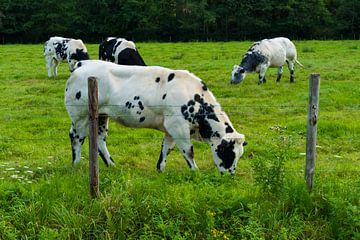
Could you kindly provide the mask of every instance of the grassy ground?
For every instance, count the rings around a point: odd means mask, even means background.
[[[178,151],[173,151],[169,156],[166,172],[160,174],[155,169],[161,145],[162,134],[154,130],[125,128],[111,122],[108,143],[109,150],[117,164],[115,168],[107,168],[100,161],[100,182],[101,198],[93,200],[89,197],[88,160],[87,140],[84,145],[82,162],[76,167],[71,166],[71,153],[68,135],[70,124],[63,101],[65,83],[69,75],[66,64],[60,65],[57,78],[48,78],[42,53],[42,45],[0,45],[0,91],[2,99],[0,109],[0,239],[351,239],[360,239],[360,110],[360,43],[356,41],[296,41],[299,59],[305,68],[295,68],[296,83],[289,84],[289,72],[285,68],[282,82],[276,83],[276,69],[270,69],[267,73],[268,83],[258,86],[256,74],[248,75],[241,85],[229,85],[232,66],[238,64],[251,42],[203,43],[137,43],[139,50],[147,65],[156,65],[189,70],[205,81],[231,119],[238,132],[245,134],[249,144],[237,168],[237,174],[233,177],[220,175],[215,168],[209,147],[204,143],[194,142],[195,158],[200,170],[194,173],[189,171],[186,163]],[[304,183],[306,123],[309,73],[321,73],[320,106],[318,128],[318,142],[314,189],[310,195],[307,191]],[[97,45],[88,44],[91,58],[97,59]]]

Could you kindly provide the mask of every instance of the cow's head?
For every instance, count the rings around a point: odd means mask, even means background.
[[[244,146],[248,144],[245,141],[245,135],[234,132],[232,133],[228,133],[215,144],[212,144],[212,149],[215,163],[219,170],[222,174],[227,171],[231,174],[235,173],[238,160],[243,155],[244,151]]]
[[[69,68],[71,72],[75,70],[76,68],[76,63],[82,60],[89,60],[90,58],[87,52],[84,51],[84,49],[79,49],[77,48],[74,52],[70,53],[69,54],[68,60]]]
[[[242,67],[238,65],[234,65],[232,72],[231,80],[231,84],[237,84],[243,81],[246,75],[246,70]]]

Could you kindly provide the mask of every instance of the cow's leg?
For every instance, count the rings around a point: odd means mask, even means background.
[[[164,124],[165,128],[169,134],[174,140],[184,157],[187,163],[191,170],[196,170],[197,166],[194,160],[194,157],[193,146],[190,139],[190,129],[187,121],[186,121],[182,118],[177,118],[171,117],[167,119],[165,119]]]
[[[59,64],[59,61],[54,58],[53,58],[51,62],[51,66],[53,74],[53,76],[57,76],[57,68]]]
[[[278,69],[277,76],[277,80],[275,81],[280,82],[281,76],[282,78],[283,70],[283,66],[280,66]]]
[[[85,120],[76,122],[75,124],[73,121],[70,131],[69,135],[71,143],[72,151],[72,162],[74,165],[80,162],[81,154],[81,148],[84,142],[86,135],[87,135],[88,123],[87,119]]]
[[[109,153],[106,144],[106,140],[108,133],[108,116],[104,115],[99,115],[98,136],[98,151],[100,155],[100,156],[106,165],[106,166],[113,165],[114,165],[114,162]]]
[[[258,84],[266,83],[266,81],[265,74],[268,67],[267,65],[262,65],[260,66],[259,75],[259,80]]]
[[[286,61],[288,62],[288,66],[290,73],[290,82],[293,83],[294,81],[294,66],[295,62],[293,61]]]
[[[175,142],[172,138],[172,137],[167,134],[164,135],[166,136],[164,136],[161,150],[158,162],[157,163],[157,170],[162,172],[163,171],[164,171],[166,164],[166,158],[167,156],[174,147],[175,146]]]
[[[50,58],[46,56],[46,68],[48,73],[48,77],[51,77],[52,75],[52,58]]]

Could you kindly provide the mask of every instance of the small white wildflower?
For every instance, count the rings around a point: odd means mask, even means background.
[[[8,168],[4,170],[8,171],[13,171],[17,169],[14,168]]]
[[[30,170],[28,170],[24,172],[27,173],[32,174],[34,172]]]
[[[28,169],[30,168],[27,166],[23,166],[23,168]]]
[[[18,178],[18,175],[14,174],[9,177],[16,179]]]
[[[299,155],[304,156],[307,154],[305,153],[299,153]]]
[[[38,170],[42,170],[44,168],[40,167],[37,167]]]

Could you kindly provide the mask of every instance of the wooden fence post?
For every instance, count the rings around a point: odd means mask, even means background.
[[[97,141],[98,129],[98,83],[96,77],[88,77],[88,88],[89,110],[89,163],[90,185],[90,194],[92,198],[99,197],[99,183],[98,152],[98,145]]]
[[[309,89],[308,112],[307,128],[306,143],[306,165],[305,178],[307,185],[308,191],[311,192],[313,185],[313,178],[315,165],[316,153],[316,144],[317,124],[319,104],[319,98],[320,78],[320,74],[311,74],[309,81]]]

